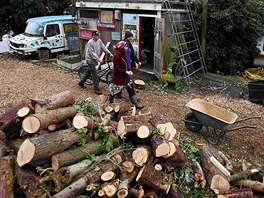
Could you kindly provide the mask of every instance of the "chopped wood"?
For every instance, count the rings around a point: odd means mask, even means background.
[[[64,91],[53,95],[46,99],[47,101],[47,108],[48,110],[52,110],[55,109],[72,105],[75,103],[75,98],[74,94],[70,91]]]
[[[14,171],[14,158],[11,156],[7,156],[0,159],[1,163],[0,164],[0,196],[4,198],[14,197],[14,189],[15,175],[13,169]]]
[[[69,118],[70,118],[74,117],[77,112],[77,107],[73,106],[69,107],[66,107],[54,110],[48,110],[38,114],[33,114],[25,118],[22,123],[22,127],[26,132],[30,133],[34,133],[41,129],[47,128],[48,126],[52,124],[56,124],[61,122]]]
[[[114,112],[117,113],[120,111],[120,105],[116,105],[114,108]]]
[[[223,194],[229,191],[231,186],[230,187],[230,183],[224,178],[220,175],[214,175],[211,181],[211,183],[210,188],[217,194]]]
[[[155,170],[159,171],[163,171],[161,170],[163,169],[161,164],[155,164],[154,169],[155,167]]]
[[[144,125],[143,125],[139,127],[137,131],[137,134],[138,138],[142,139],[146,139],[150,137],[151,135],[151,133],[148,127]]]
[[[203,171],[201,166],[199,162],[195,161],[192,165],[192,166],[194,173],[194,181],[195,179],[194,186],[196,188],[205,188],[206,186],[206,179]]]
[[[171,185],[170,181],[164,180],[165,176],[163,172],[155,170],[154,166],[150,163],[141,168],[136,178],[136,182],[140,184],[148,186],[158,191],[160,190],[168,194],[168,193],[170,189]]]
[[[101,190],[98,191],[98,196],[101,197],[105,196],[105,191],[101,189]]]
[[[159,157],[168,155],[170,151],[170,147],[169,143],[164,137],[164,136],[157,135],[153,135],[151,139],[151,144],[152,150],[154,154],[155,157]]]
[[[29,163],[39,165],[37,164],[41,164],[44,162],[51,156],[56,153],[61,152],[76,142],[81,138],[82,138],[82,135],[72,129],[68,129],[66,130],[62,130],[57,132],[46,134],[36,137],[28,139],[25,140],[20,147],[17,156],[17,162],[19,166],[22,166]]]
[[[42,105],[38,103],[37,103],[34,108],[34,110],[35,114],[40,113],[47,110],[46,105]]]
[[[4,142],[0,140],[0,159],[5,156],[7,152],[7,148]]]
[[[140,185],[139,189],[131,188],[129,188],[128,195],[129,198],[140,198],[144,197],[144,192],[145,194],[143,187],[141,186]]]
[[[249,170],[246,170],[236,174],[232,175],[229,176],[230,180],[230,182],[235,182],[239,180],[242,180],[247,179],[247,178],[255,173],[259,172],[259,170],[257,169],[253,169]]]
[[[242,180],[235,182],[236,185],[241,186],[248,188],[250,188],[254,191],[255,191],[259,192],[264,193],[264,183],[257,181],[255,181],[248,179],[244,180]]]
[[[147,161],[149,160],[150,154],[150,149],[148,147],[144,147],[143,146],[136,148],[132,153],[132,157],[136,165],[137,164],[139,166],[144,166]]]
[[[122,156],[119,154],[117,153],[111,157],[111,161],[107,161],[101,164],[101,166],[99,170],[96,170],[94,169],[88,172],[82,177],[77,180],[61,191],[53,196],[53,198],[70,198],[78,195],[85,191],[86,188],[89,183],[95,183],[99,181],[102,174],[103,173],[110,170],[114,170],[114,164],[112,163],[119,164],[122,162]]]
[[[166,158],[171,157],[177,150],[177,149],[174,143],[172,142],[168,142],[169,146],[169,153],[166,155],[162,157]]]
[[[108,171],[104,173],[101,175],[101,180],[107,182],[105,181],[110,181],[115,179],[116,175],[115,172],[111,171]]]
[[[165,136],[164,137],[170,141],[172,141],[173,140],[175,136],[177,131],[176,130],[172,124],[171,122],[167,122],[169,123],[159,124],[158,123],[157,128],[160,129],[161,133]]]
[[[6,134],[2,131],[0,131],[0,139],[1,141],[5,141],[6,139]]]
[[[183,167],[187,159],[186,155],[179,147],[178,149],[172,156],[165,158],[164,158],[166,162],[174,168],[178,168],[178,169]]]
[[[214,156],[211,156],[209,159],[212,163],[213,164],[226,176],[230,176],[230,172],[217,160]]]
[[[78,162],[86,158],[87,156],[92,155],[98,155],[103,153],[104,152],[108,152],[112,150],[112,148],[114,148],[118,146],[119,142],[118,137],[112,134],[111,134],[106,144],[102,144],[104,140],[100,139],[98,140],[93,142],[89,142],[83,146],[72,149],[53,155],[51,159],[52,163],[53,170],[57,170],[61,167],[73,164]]]
[[[142,80],[138,79],[134,81],[135,85],[135,88],[138,89],[142,90],[145,89],[145,82]]]
[[[111,197],[115,195],[117,191],[117,187],[113,184],[109,184],[103,187],[102,188],[102,189],[105,193],[106,196]]]
[[[77,129],[86,128],[89,130],[94,128],[95,126],[95,125],[94,121],[92,117],[86,116],[82,113],[78,113],[74,116],[73,120],[73,124],[72,122],[73,126]]]
[[[180,198],[181,197],[177,187],[175,186],[177,185],[171,185],[171,187],[168,194],[170,196],[168,197],[175,198]]]
[[[106,114],[107,113],[109,114],[114,111],[114,108],[113,107],[109,105],[110,106],[105,107]]]
[[[224,198],[254,198],[254,196],[252,190],[248,188],[244,188],[242,189],[233,189],[231,190],[222,197]]]
[[[89,184],[86,188],[86,191],[90,192],[89,191],[97,192],[100,185],[99,183],[93,183]]]
[[[17,153],[20,147],[24,141],[23,139],[15,139],[7,141],[7,144],[10,148],[11,149],[15,151],[15,153]]]
[[[103,130],[103,132],[108,134],[112,132],[113,131],[113,127],[111,126],[104,126],[102,130]]]
[[[130,173],[134,170],[135,164],[131,161],[127,160],[127,161],[122,162],[122,168],[126,170],[126,171]]]
[[[111,118],[112,117],[111,114],[106,114],[103,119],[102,121],[102,125],[105,126],[109,125]]]
[[[21,107],[23,108],[19,109],[17,113],[18,117],[22,118],[28,115],[32,112],[32,111],[33,110],[28,107]]]

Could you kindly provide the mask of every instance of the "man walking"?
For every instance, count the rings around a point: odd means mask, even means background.
[[[94,93],[99,95],[102,94],[102,93],[99,87],[99,79],[96,70],[96,66],[103,63],[104,62],[100,61],[99,55],[100,57],[100,51],[103,50],[106,54],[110,54],[110,56],[113,56],[103,43],[100,38],[100,33],[97,31],[93,31],[92,34],[92,39],[89,40],[87,44],[87,46],[85,58],[86,61],[89,66],[89,68],[81,80],[78,84],[81,88],[85,88],[84,84],[85,82],[88,78],[90,73],[91,73],[94,86]]]

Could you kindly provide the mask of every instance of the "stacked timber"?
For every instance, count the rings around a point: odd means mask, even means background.
[[[171,122],[166,122],[162,116],[139,112],[128,104],[123,102],[108,104],[107,97],[102,95],[95,99],[76,100],[74,95],[68,90],[43,99],[32,99],[24,101],[16,105],[0,117],[0,197],[59,198],[68,198],[80,196],[87,197],[116,197],[120,198],[131,197],[139,198],[144,197],[167,197],[176,198],[181,197],[179,186],[173,175],[184,172],[187,156],[181,145],[179,134]],[[224,167],[230,162],[223,154],[212,147],[206,145],[200,149],[201,163],[196,161],[192,163],[193,173],[193,188],[204,188],[208,186],[220,197],[253,197],[253,191],[263,192],[263,184],[261,179],[262,172],[255,168],[248,168],[236,174]],[[235,188],[235,186],[244,186],[245,188]],[[257,177],[257,181],[252,176]]]

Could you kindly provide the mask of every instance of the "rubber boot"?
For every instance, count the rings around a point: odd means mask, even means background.
[[[98,86],[94,86],[94,93],[98,95],[101,95],[102,93],[102,92],[99,88]]]
[[[115,95],[112,96],[110,93],[109,98],[109,102],[110,104],[114,102]]]
[[[143,109],[144,107],[145,106],[137,102],[136,95],[133,95],[129,97],[131,102],[131,103],[135,105],[136,109]]]

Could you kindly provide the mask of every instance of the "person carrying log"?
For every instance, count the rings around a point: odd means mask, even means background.
[[[145,107],[141,104],[137,102],[136,95],[131,77],[134,73],[128,67],[127,60],[126,51],[128,47],[127,43],[124,41],[120,41],[115,45],[114,50],[115,48],[114,63],[114,69],[113,74],[112,83],[110,83],[109,88],[110,93],[109,100],[110,103],[113,103],[114,99],[117,94],[122,92],[123,88],[127,90],[129,95],[129,98],[132,104],[135,105],[136,109],[141,109]]]

